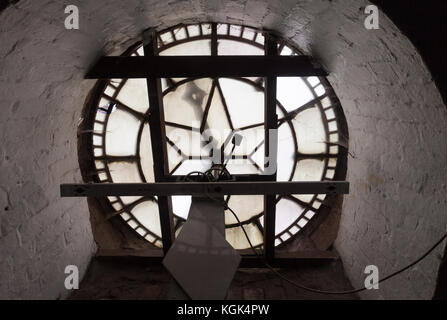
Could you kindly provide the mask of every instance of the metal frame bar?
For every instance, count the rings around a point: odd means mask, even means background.
[[[270,180],[269,176],[265,175],[257,174],[233,174],[232,176],[233,180],[231,180],[237,182],[264,181],[268,181]],[[165,182],[178,182],[185,181],[185,175],[170,175],[165,176]],[[202,178],[202,177],[193,175],[188,177],[189,182],[190,181],[196,181],[200,182]]]
[[[278,126],[278,121],[276,111],[276,104],[277,78],[271,76],[265,78],[265,114],[264,118],[265,128],[264,148],[265,152],[265,167],[270,166],[277,167],[277,142],[278,144],[277,133],[273,138],[270,134],[270,130],[277,130]],[[276,211],[276,194],[265,194],[264,197],[264,254],[267,261],[270,262],[274,259],[275,253],[275,233]],[[264,36],[265,38],[265,56],[269,58],[278,56],[278,46],[277,39],[266,32]],[[276,168],[275,173],[269,176],[271,181],[276,181]],[[269,157],[270,162],[267,162],[267,157]]]
[[[134,78],[165,78],[188,77],[250,77],[299,76],[303,77],[312,76],[327,76],[327,72],[320,67],[315,66],[310,57],[306,56],[186,56],[146,56],[133,56],[129,57],[117,56],[109,56],[101,57],[85,76],[86,79]]]
[[[339,259],[339,256],[335,253],[328,251],[308,250],[304,251],[290,253],[282,252],[278,252],[275,259],[270,265],[274,267],[293,267],[307,265],[316,265],[324,263],[329,263]],[[108,261],[128,263],[155,264],[161,264],[163,257],[161,250],[114,250],[100,249],[94,258],[103,261]],[[263,260],[258,257],[251,254],[245,255],[241,251],[240,253],[242,258],[239,267],[242,268],[265,268],[265,264]]]
[[[312,194],[345,194],[349,193],[349,182],[341,181],[291,182],[280,182],[266,181],[254,182],[169,182],[147,183],[108,183],[86,184],[60,184],[61,197],[80,197],[84,196],[88,197],[113,196],[157,196],[182,195],[194,195],[198,196],[215,195],[257,195],[261,194],[268,195]]]
[[[212,23],[211,26],[211,56],[217,56],[218,54],[218,46],[217,27],[217,23]]]
[[[169,172],[167,157],[167,147],[165,129],[163,102],[163,98],[160,79],[155,77],[147,77],[147,85],[149,97],[149,102],[150,108],[149,125],[151,137],[151,148],[152,146],[154,176],[156,182],[163,181],[164,176]],[[172,205],[172,201],[169,195],[160,195],[158,198],[158,203],[161,229],[163,246],[163,250],[166,255],[175,239]],[[154,29],[150,29],[143,32],[144,44],[144,54],[148,57],[154,57],[157,46],[156,33]]]

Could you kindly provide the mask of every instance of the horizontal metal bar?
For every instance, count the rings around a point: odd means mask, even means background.
[[[316,265],[335,261],[340,258],[337,254],[329,251],[323,251],[315,250],[292,252],[288,253],[282,252],[277,252],[275,249],[275,254],[269,263],[272,267],[292,267],[308,265]],[[266,267],[264,261],[258,257],[253,255],[248,256],[242,256],[242,259],[239,268],[262,268]]]
[[[272,195],[303,194],[345,194],[349,193],[349,183],[344,181],[296,182],[275,182],[261,181],[259,182],[180,182],[140,183],[108,183],[86,184],[61,184],[60,188],[62,197],[103,196],[150,196],[189,195],[251,195],[268,194]]]
[[[119,56],[107,56],[100,59],[85,76],[86,79],[134,78],[159,78],[182,77],[236,77],[299,76],[327,76],[327,72],[322,68],[318,66],[307,56],[133,56],[129,57]]]
[[[289,252],[291,253],[276,252],[275,256],[270,264],[272,267],[294,267],[304,265],[315,265],[325,263],[330,263],[340,258],[336,253],[328,251],[308,250],[310,251]],[[99,249],[95,257],[95,258],[102,261],[108,261],[128,263],[155,264],[161,264],[163,258],[163,254],[162,250],[112,250]],[[263,258],[252,255],[245,255],[241,252],[242,258],[239,268],[262,268],[266,267]]]
[[[231,177],[231,181],[238,182],[243,182],[264,181],[272,181],[270,175],[252,174],[232,174]],[[186,175],[165,175],[162,180],[164,182],[182,182],[187,180],[190,181],[202,181],[202,177],[198,175],[194,175],[188,176],[186,179]]]

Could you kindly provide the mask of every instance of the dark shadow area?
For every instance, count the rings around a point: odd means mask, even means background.
[[[436,300],[447,300],[447,246],[444,253],[444,256],[439,270],[436,289],[435,292],[433,299]]]
[[[10,5],[15,4],[20,0],[0,0],[0,12],[9,6]]]
[[[161,264],[123,261],[119,259],[109,259],[93,258],[86,275],[80,285],[79,290],[75,290],[69,299],[75,300],[84,299],[118,300],[137,299],[147,300],[158,299],[168,299],[171,277]],[[245,300],[284,299],[295,300],[358,299],[357,295],[326,295],[308,292],[294,287],[278,277],[267,269],[259,268],[244,268],[237,271],[229,290],[227,298],[231,300]],[[305,265],[294,268],[283,268],[278,271],[291,280],[309,287],[333,291],[340,291],[353,289],[345,274],[342,261],[339,259],[333,262],[316,265]]]
[[[406,35],[418,50],[429,69],[443,98],[445,104],[447,104],[447,81],[446,77],[447,71],[447,39],[446,35],[447,27],[447,1],[433,0],[392,0],[371,0],[371,2],[379,6],[402,32]]]

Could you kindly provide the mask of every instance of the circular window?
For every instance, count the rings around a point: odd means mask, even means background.
[[[183,176],[193,171],[206,171],[213,163],[209,150],[217,146],[225,149],[225,143],[235,132],[242,137],[242,142],[232,150],[232,155],[226,167],[230,174],[261,175],[264,161],[264,78],[182,78],[162,79],[162,88],[169,174],[173,176]],[[347,129],[342,109],[333,89],[324,77],[278,77],[277,84],[278,147],[277,181],[307,181],[344,180],[346,175]],[[89,129],[89,143],[80,146],[82,150],[87,148],[89,167],[95,171],[88,176],[95,182],[154,182],[153,163],[149,125],[149,105],[146,79],[111,79],[107,81],[98,81],[88,101],[85,112]],[[276,197],[276,234],[275,245],[281,245],[300,233],[319,212],[327,195],[289,195]],[[142,237],[157,247],[162,246],[157,197],[127,197],[106,197],[113,212],[105,212],[109,216],[119,216]],[[157,33],[159,55],[211,55],[211,23],[180,25]],[[248,27],[217,23],[217,55],[264,55],[264,37],[262,32]],[[224,197],[228,204],[238,215],[254,245],[260,247],[263,243],[263,195],[255,196],[230,196]],[[232,214],[225,212],[226,240],[237,249],[247,249],[249,245],[239,225]],[[176,234],[180,230],[187,216],[191,202],[191,196],[171,196]],[[298,55],[302,53],[284,40],[279,39],[278,50],[281,55]],[[144,55],[141,43],[137,43],[126,51],[124,55]]]

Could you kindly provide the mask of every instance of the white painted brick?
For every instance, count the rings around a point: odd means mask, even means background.
[[[95,248],[90,228],[88,208],[84,199],[59,199],[58,183],[81,181],[77,160],[76,127],[84,100],[94,81],[81,80],[89,66],[102,54],[118,54],[139,37],[141,31],[150,26],[162,28],[178,23],[210,20],[236,22],[275,30],[292,40],[306,52],[315,56],[331,73],[329,78],[343,104],[350,130],[350,150],[356,159],[349,158],[348,178],[351,183],[351,193],[345,199],[340,230],[336,245],[342,256],[348,274],[355,286],[363,286],[363,270],[366,264],[377,264],[384,276],[409,262],[429,247],[446,229],[446,198],[447,154],[446,109],[428,71],[414,47],[385,16],[381,14],[381,30],[373,31],[364,30],[362,8],[368,3],[362,0],[206,1],[201,0],[173,1],[109,0],[106,5],[99,1],[79,1],[81,30],[64,30],[64,4],[55,0],[36,1],[22,0],[0,13],[0,105],[0,165],[0,298],[64,298],[67,294],[63,286],[65,264],[77,264],[84,271]],[[382,285],[380,291],[366,293],[363,297],[380,299],[397,298],[432,298],[439,261],[434,253],[416,269]]]

